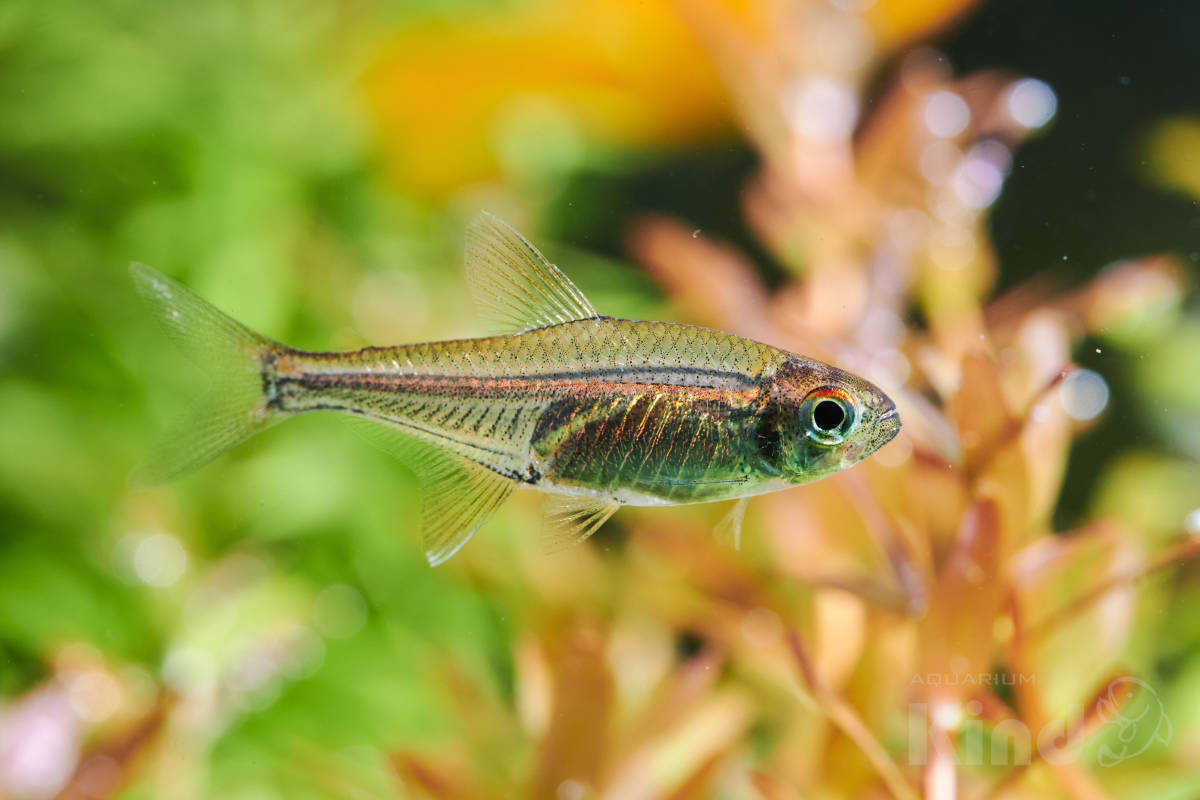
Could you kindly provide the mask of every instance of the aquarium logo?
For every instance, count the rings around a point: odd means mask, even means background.
[[[1131,676],[1124,676],[1109,683],[1105,696],[1098,705],[1098,713],[1105,727],[1116,726],[1118,744],[1114,746],[1106,742],[1100,747],[1097,758],[1101,766],[1114,766],[1144,753],[1156,742],[1168,745],[1173,735],[1173,726],[1158,693],[1146,682]],[[1142,703],[1133,703],[1140,695]]]
[[[1062,718],[1050,721],[1035,731],[1019,719],[1005,718],[993,723],[984,723],[982,703],[975,699],[962,704],[952,701],[910,704],[908,761],[913,765],[928,765],[933,757],[939,762],[964,766],[1004,766],[1027,765],[1038,759],[1053,765],[1064,765],[1078,761],[1086,738],[1100,742],[1094,756],[1101,767],[1112,767],[1144,754],[1157,744],[1168,745],[1174,732],[1161,697],[1147,682],[1131,676],[1121,676],[1111,681],[1089,709],[1076,705]],[[926,685],[955,686],[964,682],[927,682]]]
[[[1001,672],[981,672],[979,673],[941,673],[917,674],[910,680],[910,684],[934,687],[945,686],[980,686],[997,687],[1004,686],[1008,687],[1021,686],[1035,682],[1035,676],[1021,673],[1016,674]]]

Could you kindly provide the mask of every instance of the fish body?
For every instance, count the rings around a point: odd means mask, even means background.
[[[362,350],[349,353],[306,353],[282,348],[266,357],[269,409],[282,414],[334,409],[400,428],[519,483],[554,493],[593,495],[632,505],[676,504],[729,499],[770,491],[821,477],[842,465],[818,450],[798,464],[783,461],[777,424],[786,404],[807,383],[814,388],[856,380],[840,370],[740,337],[695,326],[600,317],[555,325],[513,335]],[[885,402],[867,411],[880,416],[893,411]]]
[[[734,335],[696,326],[601,317],[562,274],[511,228],[485,215],[468,238],[468,272],[485,308],[497,310],[516,334],[329,353],[301,351],[258,337],[180,286],[146,267],[134,266],[135,279],[172,331],[185,343],[209,340],[227,353],[218,363],[235,365],[218,384],[216,409],[198,426],[209,439],[179,451],[188,429],[151,461],[151,477],[172,477],[200,464],[262,427],[292,415],[317,411],[339,411],[368,421],[421,477],[425,490],[426,554],[434,564],[452,555],[516,486],[532,487],[556,497],[547,510],[549,538],[561,544],[586,538],[620,505],[668,505],[744,498],[824,477],[866,457],[893,437],[901,426],[890,398],[872,384],[838,368]]]

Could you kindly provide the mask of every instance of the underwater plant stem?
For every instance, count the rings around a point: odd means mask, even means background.
[[[1027,628],[1025,634],[1029,642],[1035,642],[1053,630],[1086,610],[1110,592],[1163,570],[1200,556],[1200,536],[1188,536],[1146,564],[1136,569],[1108,578],[1075,598],[1064,606],[1052,612]]]
[[[928,588],[923,577],[923,571],[914,557],[914,536],[906,536],[904,530],[899,530],[880,506],[877,496],[871,492],[861,474],[842,473],[837,476],[839,484],[848,496],[888,563],[892,573],[892,577],[900,591],[903,605],[901,612],[910,617],[917,617],[924,613],[928,604]]]
[[[806,689],[821,709],[839,730],[856,744],[871,764],[892,795],[897,800],[921,800],[916,792],[909,784],[896,764],[855,711],[823,682],[817,673],[798,634],[790,626],[785,633],[788,645],[796,661],[801,680]]]
[[[986,800],[1002,796],[1018,782],[1031,766],[1043,762],[1052,770],[1054,777],[1069,795],[1080,800],[1104,800],[1107,796],[1090,776],[1073,764],[1055,764],[1046,760],[1044,750],[1035,747],[1026,762],[1016,765],[986,790],[981,796]],[[1092,735],[1101,725],[1100,713],[1111,686],[1129,676],[1119,673],[1104,682],[1078,717],[1066,726],[1063,736],[1053,743],[1057,751],[1065,751]],[[1029,658],[1032,643],[1028,636],[1030,629],[1023,624],[1021,611],[1014,595],[1010,594],[1008,600],[1009,612],[1014,622],[1011,669],[1018,674],[1032,674]],[[1032,684],[1021,683],[1015,689],[1018,718],[1030,729],[1041,727],[1047,718],[1042,696]]]

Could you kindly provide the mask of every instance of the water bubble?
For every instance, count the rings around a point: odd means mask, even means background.
[[[1067,414],[1073,419],[1082,421],[1091,420],[1100,414],[1107,405],[1109,398],[1109,388],[1103,377],[1091,370],[1080,369],[1073,372],[1065,378],[1059,392],[1060,401]]]
[[[962,97],[951,91],[943,90],[932,93],[924,105],[923,120],[929,131],[939,138],[952,138],[962,133],[969,124],[971,116],[970,109]]]
[[[186,571],[188,558],[186,552],[178,539],[168,533],[156,533],[144,537],[136,546],[133,555],[133,563],[134,571],[140,581],[148,585],[160,588],[169,587],[178,581]]]
[[[1057,107],[1057,98],[1052,88],[1047,84],[1039,80],[1030,78],[1017,81],[1009,87],[1007,99],[1007,107],[1010,115],[1014,121],[1026,128],[1036,128],[1045,125],[1055,115]]]
[[[858,118],[859,109],[857,94],[848,83],[820,77],[811,77],[800,80],[792,86],[785,100],[785,115],[798,132],[809,138],[821,142],[834,143],[843,141],[851,135]]]

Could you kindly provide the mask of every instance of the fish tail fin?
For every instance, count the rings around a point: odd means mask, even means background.
[[[130,477],[130,484],[146,486],[166,482],[199,468],[279,419],[280,413],[270,407],[263,378],[267,357],[282,346],[251,331],[181,284],[144,265],[134,262],[129,269],[138,292],[172,339],[208,374],[208,387],[184,416],[175,422]]]

